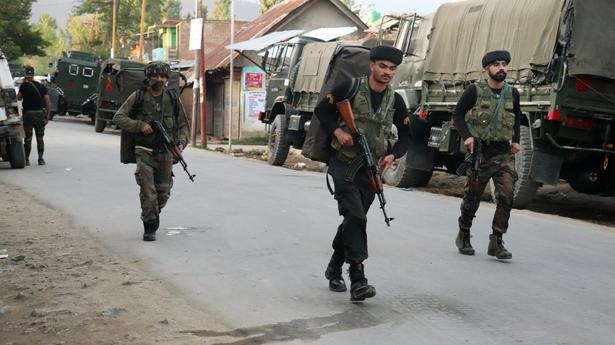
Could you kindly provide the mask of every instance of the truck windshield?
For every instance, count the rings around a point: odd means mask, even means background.
[[[414,15],[401,19],[399,25],[399,30],[395,41],[394,46],[402,51],[406,56],[411,55],[415,55],[416,46],[419,38],[417,34],[419,28],[421,23],[421,17]]]
[[[272,73],[277,73],[288,70],[288,67],[290,63],[290,59],[293,51],[294,45],[288,44],[279,44],[269,49],[268,56],[265,67],[266,71]]]

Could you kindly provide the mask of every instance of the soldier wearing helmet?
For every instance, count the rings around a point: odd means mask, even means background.
[[[174,161],[172,154],[167,152],[157,136],[150,122],[155,120],[160,121],[178,146],[180,153],[187,146],[189,138],[189,130],[187,118],[177,92],[166,88],[170,73],[170,68],[165,62],[151,62],[144,69],[148,85],[132,93],[116,113],[113,120],[122,130],[122,163],[136,163],[137,167],[135,173],[136,181],[140,188],[141,218],[144,228],[143,241],[152,241],[156,239],[155,235],[160,223],[160,211],[168,201],[173,183],[172,176],[172,168]],[[128,143],[128,155],[124,151],[125,143]]]

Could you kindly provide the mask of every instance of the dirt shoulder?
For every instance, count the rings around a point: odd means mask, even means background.
[[[139,270],[136,262],[126,262],[108,254],[104,248],[88,235],[71,225],[68,217],[42,204],[19,188],[0,183],[0,197],[4,210],[0,217],[0,258],[5,248],[9,257],[0,259],[0,345],[65,344],[203,344],[203,338],[182,331],[206,328],[217,328],[212,318],[192,308],[183,300],[174,296],[160,281],[152,279]]]

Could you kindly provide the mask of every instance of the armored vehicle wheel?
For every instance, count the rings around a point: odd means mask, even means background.
[[[8,146],[9,159],[11,168],[17,169],[21,169],[25,167],[25,161],[26,161],[24,145],[22,140],[18,140],[20,141],[15,141],[11,142]]]
[[[522,149],[515,156],[515,166],[518,177],[514,190],[513,207],[517,209],[522,209],[527,208],[533,199],[540,185],[530,177],[533,153],[529,128],[525,126],[520,126],[520,142]],[[489,185],[493,201],[496,202],[495,193],[495,187],[493,181],[489,180]]]
[[[106,126],[106,121],[102,120],[100,120],[96,119],[95,122],[95,128],[94,126],[95,132],[99,133],[103,132]]]
[[[287,142],[286,132],[288,125],[288,118],[283,114],[276,116],[276,117],[271,126],[268,138],[268,162],[270,165],[281,166],[287,158],[290,146]]]
[[[407,165],[406,155],[404,155],[387,171],[384,177],[385,182],[390,185],[403,188],[408,187],[422,187],[428,184],[433,174],[433,170],[429,171],[426,171],[410,168]]]

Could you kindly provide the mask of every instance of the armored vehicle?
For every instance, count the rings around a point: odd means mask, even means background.
[[[22,118],[19,113],[18,108],[17,97],[12,76],[11,75],[8,62],[0,49],[0,157],[5,161],[9,161],[11,168],[24,168],[26,160],[23,141],[24,133],[22,123]]]
[[[109,79],[105,78],[105,85],[100,87],[97,98],[98,106],[96,118],[97,118],[95,129],[98,133],[103,131],[107,123],[111,123],[113,116],[117,110],[133,92],[140,88],[148,86],[147,79],[144,73],[144,63],[141,68],[135,67],[124,68],[114,72],[110,72]],[[184,75],[176,71],[171,71],[168,82],[168,88],[177,90],[180,95],[186,84],[186,79]],[[107,74],[103,70],[103,74]]]
[[[265,70],[271,75],[267,87],[266,109],[260,118],[263,123],[270,124],[268,139],[268,162],[272,165],[282,165],[285,161],[291,146],[299,149],[303,147],[316,104],[331,90],[334,85],[342,80],[369,74],[369,48],[344,42],[320,42],[316,39],[300,36],[285,42],[279,43],[270,48],[265,56],[264,62]]]
[[[126,59],[113,58],[107,60],[102,63],[101,72],[98,79],[97,96],[97,103],[95,119],[95,132],[102,132],[107,124],[111,122],[115,113],[129,94],[122,97],[120,90],[122,84],[121,75],[123,70],[130,69],[139,70],[142,77],[146,78],[142,75],[145,64],[140,62]]]
[[[56,61],[56,71],[54,74],[54,80],[58,87],[62,89],[66,106],[66,112],[70,115],[77,115],[83,113],[83,105],[90,96],[95,93],[98,85],[98,78],[100,71],[100,57],[87,53],[75,51],[69,51]],[[90,115],[93,123],[93,112]]]
[[[564,178],[577,193],[611,195],[615,194],[615,166],[609,159],[613,158],[615,137],[612,128],[615,123],[615,72],[610,61],[615,54],[615,27],[611,24],[615,11],[610,0],[545,0],[528,2],[521,0],[473,0],[441,5],[432,20],[428,17],[411,16],[402,21],[395,45],[405,52],[406,57],[393,82],[394,86],[415,112],[410,124],[412,138],[408,153],[386,177],[389,183],[399,186],[419,186],[428,184],[434,168],[446,168],[452,173],[464,158],[465,150],[461,139],[452,121],[452,112],[464,89],[473,82],[485,78],[480,59],[486,51],[502,49],[510,51],[512,56],[507,81],[519,90],[525,123],[521,127],[521,151],[516,156],[516,166],[519,178],[515,186],[514,207],[527,207],[541,184],[555,184]]]

